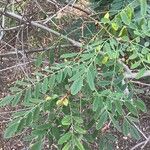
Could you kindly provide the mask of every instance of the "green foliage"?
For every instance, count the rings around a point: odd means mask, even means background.
[[[129,4],[133,2],[135,0],[106,0],[108,1],[102,0],[90,0],[92,4],[92,6],[95,10],[99,12],[99,11],[103,12],[102,11],[107,9],[108,11],[108,9],[114,14],[118,13],[116,12],[121,10]]]
[[[134,94],[130,85],[131,83],[127,81],[123,83],[125,79],[124,74],[125,73],[124,66],[117,61],[127,56],[125,63],[131,68],[139,71],[135,79],[141,78],[145,71],[149,69],[150,62],[149,49],[150,22],[148,14],[148,5],[145,0],[131,2],[129,5],[123,5],[122,2],[115,4],[116,1],[114,0],[112,4],[112,9],[116,4],[117,10],[122,9],[115,15],[107,12],[98,22],[101,26],[102,29],[95,34],[95,39],[91,39],[88,43],[84,45],[80,52],[70,52],[62,54],[60,58],[60,63],[54,63],[54,60],[49,59],[51,66],[47,68],[43,66],[43,59],[45,59],[45,52],[40,54],[37,59],[35,64],[37,68],[41,67],[43,71],[37,71],[31,79],[26,79],[16,82],[14,86],[10,88],[12,95],[6,97],[0,101],[0,108],[9,105],[15,106],[19,104],[25,109],[14,114],[13,115],[13,121],[8,126],[4,135],[5,138],[10,138],[27,129],[31,129],[31,135],[25,138],[29,141],[33,139],[30,148],[34,150],[42,149],[44,143],[44,139],[49,139],[49,143],[57,145],[58,149],[66,150],[73,149],[83,150],[89,148],[95,140],[99,144],[99,149],[113,149],[113,145],[116,140],[116,136],[106,132],[111,128],[115,129],[126,136],[132,135],[130,136],[135,139],[140,139],[140,134],[133,123],[137,122],[140,111],[146,112],[146,106],[142,100],[135,98]],[[140,15],[137,20],[135,10],[140,7]],[[127,87],[130,93],[126,95],[125,90]]]

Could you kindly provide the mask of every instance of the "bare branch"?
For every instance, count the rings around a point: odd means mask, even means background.
[[[130,74],[127,72],[124,74],[125,78],[130,79],[135,79],[138,73],[130,73]],[[146,71],[142,76],[142,77],[146,77],[150,76],[150,70]]]
[[[34,21],[28,22],[21,16],[17,14],[10,12],[5,11],[4,13],[0,8],[0,13],[6,16],[13,18],[17,20],[21,20],[19,21],[23,22],[27,24],[30,24],[34,26],[42,29],[54,34],[55,35],[60,37],[68,41],[74,45],[74,46],[82,48],[81,47],[83,46],[82,43],[81,43],[70,38],[52,29],[44,25],[38,23]]]
[[[22,66],[24,66],[32,62],[25,62],[27,63],[17,64],[13,66],[9,67],[8,67],[4,69],[1,69],[0,72],[6,71],[11,69],[16,68]]]
[[[145,83],[138,81],[130,80],[130,82],[144,86],[146,86],[150,87],[150,84]]]
[[[134,123],[132,123],[136,129],[140,132],[145,139],[148,139],[144,133],[143,134],[143,130],[142,132],[139,127]]]
[[[150,135],[146,140],[141,142],[137,144],[132,148],[130,149],[133,150],[134,150],[142,145],[144,145],[140,148],[143,150],[145,147],[150,141]]]
[[[8,31],[15,30],[19,29],[25,25],[20,25],[18,26],[17,26],[9,28],[0,29],[0,33],[2,31]]]
[[[5,25],[5,17],[6,16],[2,15],[2,20],[0,28],[1,32],[0,30],[0,39],[1,41],[4,35],[4,30],[1,30],[1,27],[3,29]]]
[[[50,50],[54,48],[61,48],[72,47],[72,45],[62,45],[58,46],[54,46],[41,48],[36,48],[28,50],[29,49],[27,49],[23,51],[27,54],[33,53],[36,53],[44,51],[46,51]],[[0,54],[1,59],[3,57],[9,57],[10,55],[10,57],[17,54],[18,52],[18,54],[22,55],[23,52],[20,50],[18,50],[16,54],[16,52],[12,51],[14,52],[3,53],[5,54]]]
[[[83,47],[82,43],[74,40],[54,30],[44,25],[38,23],[34,21],[31,21],[30,24],[34,26],[42,29],[54,34],[55,35],[56,35],[68,41],[74,45],[75,46],[81,48]],[[118,64],[119,63],[125,68],[125,72],[124,77],[128,79],[131,78],[133,79],[136,78],[136,77],[138,73],[132,73],[132,72],[127,65],[126,65],[120,60],[118,60]],[[27,24],[29,24],[23,17],[17,14],[10,12],[4,12],[1,10],[0,9],[0,13],[12,18],[17,19],[15,20],[19,20]],[[146,71],[142,77],[150,76],[150,71]]]

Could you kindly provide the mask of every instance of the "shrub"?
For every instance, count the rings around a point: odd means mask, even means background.
[[[99,149],[112,149],[116,136],[112,133],[107,131],[112,129],[123,134],[125,136],[130,136],[135,139],[140,139],[140,133],[134,125],[138,120],[140,111],[146,112],[146,107],[143,101],[137,96],[135,96],[134,87],[132,83],[132,79],[139,79],[146,76],[149,71],[150,57],[149,51],[150,52],[148,39],[150,34],[149,27],[150,29],[149,10],[149,6],[146,2],[146,0],[135,1],[135,0],[122,9],[115,15],[108,11],[101,19],[96,21],[98,27],[100,25],[100,30],[84,45],[78,45],[81,51],[77,52],[63,53],[60,57],[59,63],[54,63],[49,67],[45,67],[41,64],[45,58],[46,51],[37,56],[36,64],[37,68],[42,68],[42,71],[37,71],[31,80],[25,79],[17,81],[11,89],[12,95],[7,96],[0,101],[0,106],[3,107],[10,104],[14,107],[19,104],[24,108],[23,111],[18,111],[12,115],[13,119],[8,125],[4,135],[5,138],[10,138],[26,129],[31,129],[31,134],[25,139],[31,141],[30,145],[31,149],[42,149],[46,138],[48,139],[50,144],[55,144],[57,148],[65,150],[72,149],[78,149],[82,150],[87,149],[91,149],[92,143],[96,142],[99,146]],[[140,7],[137,18],[135,10]]]

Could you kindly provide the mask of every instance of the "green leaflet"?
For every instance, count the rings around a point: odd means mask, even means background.
[[[73,81],[78,80],[80,77],[81,79],[81,77],[85,72],[85,70],[83,69],[80,71],[78,71],[68,80]]]
[[[69,54],[65,54],[61,55],[61,58],[72,58],[78,55],[78,53],[67,53]]]
[[[138,57],[137,53],[134,53],[128,57],[130,58],[128,59],[132,60]]]
[[[72,134],[69,132],[65,134],[58,140],[58,144],[62,145],[63,144],[67,142],[71,137]]]
[[[40,53],[37,57],[35,64],[38,68],[39,67],[42,65],[43,55],[41,54]]]
[[[68,68],[67,66],[66,71],[69,77],[73,76],[72,75],[72,70],[69,66]]]
[[[11,102],[14,98],[14,96],[10,95],[12,96],[7,96],[3,98],[0,102],[0,107],[3,107],[11,103]]]
[[[76,95],[81,89],[83,85],[83,78],[82,77],[74,81],[71,87],[71,93],[72,95]]]
[[[129,25],[131,21],[131,20],[128,16],[128,15],[124,9],[120,14],[121,16],[122,21],[127,25]]]
[[[116,120],[111,114],[110,116],[111,120],[115,128],[120,132],[121,132],[121,130],[118,120]]]
[[[26,125],[30,125],[31,124],[33,120],[33,116],[32,112],[30,112],[25,116],[27,116],[26,119]]]
[[[35,89],[34,93],[35,91],[34,96],[35,98],[39,98],[39,97],[41,93],[40,94],[42,86],[42,85],[39,81],[35,86],[35,87],[34,91]]]
[[[82,129],[80,126],[76,125],[75,124],[74,128],[77,133],[81,134],[85,134],[86,132],[86,130]]]
[[[84,122],[82,118],[81,117],[73,116],[74,121],[79,124],[82,124]]]
[[[139,138],[141,137],[139,132],[134,126],[130,125],[129,129],[130,127],[130,133],[133,138],[137,140],[141,139]]]
[[[86,53],[81,55],[82,59],[81,57],[80,61],[84,61],[83,62],[92,58],[95,56],[95,53]]]
[[[134,69],[140,66],[141,64],[141,60],[140,60],[136,62],[131,65],[131,69]]]
[[[23,93],[19,93],[15,95],[15,97],[12,102],[12,106],[16,106],[19,102],[21,98],[22,94]]]
[[[71,123],[71,116],[68,115],[64,117],[61,122],[63,126],[64,125],[70,125]]]
[[[37,124],[36,129],[39,130],[46,130],[51,128],[52,127],[50,123],[44,123],[46,124],[38,125]]]
[[[39,141],[35,143],[30,146],[30,150],[41,150],[42,148],[42,143],[43,142]]]
[[[37,106],[33,111],[33,119],[34,121],[38,119],[40,114],[40,108]]]
[[[10,138],[14,136],[17,131],[19,124],[19,122],[15,122],[15,123],[9,125],[6,130],[4,134],[4,138]]]
[[[63,79],[63,71],[61,69],[61,72],[60,70],[56,76],[56,79],[58,83],[61,83]]]
[[[21,92],[22,90],[22,89],[16,86],[12,87],[11,87],[8,89],[12,92],[11,93]]]
[[[105,112],[103,112],[99,119],[98,123],[96,127],[97,130],[101,129],[107,120],[108,118],[108,114],[105,110]]]
[[[64,150],[69,150],[69,149],[71,146],[69,142],[61,149]]]
[[[125,117],[131,122],[134,122],[138,123],[139,121],[140,120],[136,117],[130,116]]]
[[[25,127],[26,120],[27,119],[23,118],[19,121],[19,125],[17,129],[17,132],[21,132],[24,127]]]
[[[52,132],[51,132],[53,136],[54,136],[57,141],[60,139],[60,135],[61,135],[59,128],[53,127],[51,129]]]
[[[25,92],[24,101],[25,104],[28,104],[30,100],[31,96],[31,91],[32,93],[31,88],[32,87],[28,88]]]
[[[121,115],[123,115],[122,102],[119,100],[115,100],[114,102],[116,107],[116,111]]]
[[[85,150],[79,139],[75,136],[73,136],[74,141],[76,146],[77,146],[79,150]]]
[[[26,87],[30,85],[29,83],[24,81],[18,80],[16,82],[17,85]]]
[[[89,69],[86,76],[87,80],[87,82],[91,90],[94,91],[95,89],[95,83],[94,82],[95,76],[93,74],[95,73],[92,73],[90,69]]]
[[[95,96],[93,103],[93,111],[96,111],[101,103],[102,105],[103,103],[103,102],[99,96]]]
[[[122,130],[123,134],[126,136],[128,136],[129,132],[129,128],[130,130],[129,126],[129,122],[125,119],[123,123]]]
[[[40,136],[44,136],[47,132],[46,130],[40,130],[36,129],[31,131],[33,132],[31,133],[32,135],[40,137]]]
[[[50,64],[53,64],[55,60],[55,49],[52,49],[48,51],[48,56]]]
[[[53,88],[55,84],[56,78],[55,74],[53,74],[49,79],[49,83],[48,84],[51,89]]]
[[[43,82],[42,87],[42,92],[45,94],[48,90],[48,78],[46,77]]]
[[[137,108],[144,112],[146,112],[147,111],[145,103],[141,100],[134,100],[134,103],[136,107]]]
[[[136,116],[138,115],[137,109],[135,107],[132,103],[133,102],[125,101],[124,105],[125,103],[125,105],[132,114]]]
[[[138,0],[140,1],[141,11],[141,15],[144,17],[146,14],[148,7],[147,0]]]
[[[136,79],[140,79],[144,74],[146,71],[146,69],[144,68],[140,70],[136,76]]]

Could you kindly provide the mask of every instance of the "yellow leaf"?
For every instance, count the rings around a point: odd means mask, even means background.
[[[56,105],[59,106],[68,106],[69,102],[69,101],[66,97],[65,99],[61,99],[56,102]]]
[[[62,100],[58,100],[56,103],[57,106],[62,106],[63,105]]]
[[[112,23],[112,28],[116,31],[117,31],[119,27],[117,23]]]
[[[48,95],[45,99],[46,101],[51,100],[51,97],[49,96]]]
[[[101,49],[101,45],[98,45],[95,50],[95,52],[99,52]]]
[[[109,15],[110,16],[108,11],[104,16],[104,18],[109,19]]]
[[[63,105],[68,106],[69,102],[68,99],[65,98],[63,101]]]
[[[64,62],[68,62],[68,60],[66,59],[64,59]]]
[[[105,56],[102,61],[102,64],[106,64],[108,61],[109,57],[107,56]]]
[[[119,37],[126,36],[127,35],[127,31],[126,26],[123,26],[123,27],[120,32],[119,35]]]

